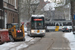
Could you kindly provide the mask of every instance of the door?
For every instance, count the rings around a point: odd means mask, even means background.
[[[56,24],[56,26],[55,31],[59,31],[59,24]]]
[[[56,26],[55,31],[59,31],[59,26]]]

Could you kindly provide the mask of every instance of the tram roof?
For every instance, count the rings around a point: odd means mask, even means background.
[[[44,15],[33,15],[30,17],[44,17]]]

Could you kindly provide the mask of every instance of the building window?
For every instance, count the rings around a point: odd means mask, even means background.
[[[13,24],[14,22],[14,16],[13,18]]]

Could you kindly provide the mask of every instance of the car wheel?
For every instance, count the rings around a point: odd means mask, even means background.
[[[14,38],[10,35],[9,36],[10,42],[14,42]]]

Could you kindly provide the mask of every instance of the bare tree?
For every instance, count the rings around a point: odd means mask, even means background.
[[[36,3],[31,3],[32,0],[19,0],[19,22],[22,23],[20,22],[25,22],[25,23],[30,20],[31,14],[34,14],[36,10],[37,6]],[[35,1],[36,0],[34,0],[34,1]],[[33,9],[33,10],[32,11],[32,9]]]
[[[73,23],[72,22],[73,26],[72,24],[73,31],[73,34],[75,34],[75,18],[74,20],[75,12],[75,0],[70,0],[71,2],[71,16]]]

